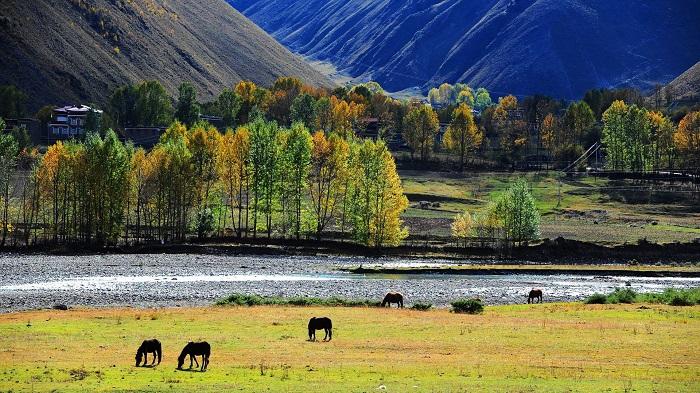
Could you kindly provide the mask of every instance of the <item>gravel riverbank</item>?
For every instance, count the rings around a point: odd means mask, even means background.
[[[111,306],[152,307],[209,305],[218,299],[232,293],[251,293],[263,295],[362,298],[380,299],[389,290],[404,292],[408,304],[419,301],[444,306],[456,298],[478,296],[488,304],[523,303],[528,290],[533,287],[543,288],[546,301],[565,301],[578,300],[595,292],[607,292],[627,284],[640,291],[658,291],[668,287],[700,287],[699,278],[665,278],[596,276],[516,274],[481,276],[464,276],[444,274],[380,275],[359,275],[338,271],[339,268],[363,265],[418,266],[458,263],[454,261],[380,259],[331,257],[227,256],[179,254],[59,256],[47,255],[21,255],[1,254],[0,259],[0,312],[45,308],[60,303],[72,306],[104,307]]]

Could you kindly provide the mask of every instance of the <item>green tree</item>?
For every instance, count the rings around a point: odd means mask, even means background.
[[[285,173],[287,180],[283,186],[283,192],[287,197],[287,202],[284,207],[289,228],[293,231],[296,238],[300,238],[304,197],[306,193],[311,164],[311,154],[313,145],[311,136],[307,128],[301,123],[294,123],[286,136],[283,147],[280,168],[281,172]]]
[[[291,116],[292,122],[300,122],[309,129],[314,129],[316,122],[316,101],[313,96],[307,93],[303,93],[295,98],[291,107]]]
[[[613,170],[624,170],[626,159],[626,120],[628,109],[627,105],[622,101],[618,101],[613,102],[608,109],[604,112],[602,116],[604,124],[603,128],[602,141],[605,147],[606,157],[606,168]]]
[[[224,89],[219,96],[217,100],[216,105],[219,114],[222,118],[224,127],[231,128],[235,126],[237,117],[242,105],[242,100],[232,89]]]
[[[274,202],[278,193],[278,184],[279,158],[280,154],[278,134],[279,130],[276,122],[266,122],[260,118],[249,125],[250,133],[250,143],[249,158],[250,168],[253,217],[253,238],[257,236],[259,214],[263,214],[265,218],[265,226],[269,237],[271,237],[272,225],[272,217]]]
[[[27,99],[27,95],[23,92],[12,85],[7,85],[3,86],[0,86],[0,117],[7,119],[15,119],[23,117],[25,113],[25,106]]]
[[[490,95],[488,91],[484,88],[478,88],[475,93],[474,98],[474,109],[481,112],[488,107],[492,105],[492,100]]]
[[[4,246],[6,241],[6,237],[10,228],[9,215],[9,211],[13,178],[14,173],[16,169],[17,156],[19,152],[19,148],[17,143],[12,135],[0,133],[0,202],[2,202],[2,219],[0,219],[0,230],[2,233],[2,238],[0,242],[0,246]],[[4,130],[4,121],[0,117],[0,130]]]
[[[188,126],[191,126],[199,120],[200,110],[200,105],[197,101],[195,88],[191,83],[185,82],[178,87],[179,96],[177,104],[177,109],[175,113],[175,118]]]
[[[85,127],[86,133],[98,133],[101,129],[101,116],[99,112],[95,109],[95,105],[91,103],[90,109],[87,115],[86,114]]]
[[[145,81],[138,85],[137,90],[138,95],[135,104],[136,119],[138,125],[147,126],[161,126],[170,124],[173,118],[173,112],[172,101],[164,87],[158,81]]]
[[[427,160],[432,152],[435,141],[435,137],[439,130],[439,121],[437,115],[430,106],[424,105],[412,109],[404,119],[404,129],[403,136],[405,141],[412,148],[412,157],[415,152],[418,152],[422,161]]]
[[[537,209],[534,199],[529,190],[527,183],[524,179],[517,179],[509,188],[492,206],[503,230],[504,239],[516,243],[525,242],[538,239],[540,235],[540,215]]]

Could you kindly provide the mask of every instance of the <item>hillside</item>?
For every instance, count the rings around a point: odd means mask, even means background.
[[[375,79],[391,92],[415,86],[425,88],[444,82],[466,82],[474,86],[485,86],[498,94],[513,93],[520,95],[542,93],[567,98],[576,98],[592,87],[635,86],[645,88],[656,82],[666,83],[695,63],[700,52],[700,33],[694,15],[700,15],[700,1],[678,0],[671,2],[653,2],[593,0],[413,0],[409,1],[325,0],[228,0],[231,4],[294,51],[313,58],[331,62],[350,75]]]
[[[700,96],[700,61],[694,65],[667,85],[666,89],[670,88],[673,93],[673,96],[677,99],[683,99]]]
[[[0,3],[0,84],[15,84],[30,96],[30,110],[46,103],[60,104],[95,101],[103,104],[113,88],[126,83],[149,79],[159,79],[172,94],[181,82],[192,81],[197,87],[201,99],[210,99],[222,89],[242,79],[252,80],[260,84],[269,85],[279,76],[297,76],[312,84],[329,85],[329,81],[222,0],[175,1],[157,0],[134,1],[114,0],[7,0]]]

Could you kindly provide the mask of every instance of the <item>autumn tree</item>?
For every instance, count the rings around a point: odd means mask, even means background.
[[[463,243],[464,246],[466,246],[467,239],[471,237],[472,235],[474,225],[474,221],[472,216],[469,212],[465,211],[465,212],[457,214],[453,220],[451,227],[452,236]]]
[[[365,107],[364,105],[351,102],[349,103],[334,96],[330,96],[330,117],[328,120],[327,130],[336,133],[346,139],[351,138],[355,136],[355,129],[359,127],[361,119],[365,111]]]
[[[318,131],[313,136],[312,141],[313,145],[311,155],[311,168],[309,189],[313,215],[316,226],[316,237],[320,240],[322,232],[335,217],[346,191],[346,181],[349,175],[348,163],[350,151],[348,141],[332,133],[328,138],[323,131]]]
[[[686,168],[694,168],[696,173],[700,167],[700,112],[696,111],[688,114],[683,118],[679,124],[678,128],[674,135],[674,141],[679,152],[684,156]]]
[[[351,169],[353,167],[351,199],[350,203],[353,223],[353,232],[355,239],[366,245],[375,247],[390,246],[397,246],[407,235],[407,231],[403,226],[400,216],[408,205],[408,201],[404,194],[400,179],[397,173],[394,160],[383,141],[364,140],[358,147],[354,156],[351,160]]]
[[[497,106],[494,111],[492,120],[497,132],[503,155],[503,159],[507,162],[514,164],[520,157],[527,143],[527,125],[520,113],[517,98],[511,95],[505,97],[501,97]]]
[[[458,155],[460,159],[460,170],[464,170],[464,165],[467,155],[481,145],[483,138],[483,134],[476,124],[474,120],[471,108],[464,103],[455,109],[452,116],[452,120],[443,138],[443,144],[445,148],[454,154]]]
[[[652,166],[655,171],[662,167],[662,163],[664,158],[666,159],[666,167],[671,168],[674,151],[674,126],[670,119],[669,119],[661,113],[652,111],[647,113],[650,129],[650,137],[652,156]]]
[[[248,214],[246,208],[246,221],[243,220],[243,204],[247,203],[248,195],[247,195],[249,176],[249,171],[248,160],[250,148],[250,134],[246,128],[241,127],[236,132],[228,131],[223,137],[219,146],[217,165],[217,170],[219,179],[222,184],[224,192],[229,201],[229,211],[233,227],[236,232],[238,237],[241,237],[244,224],[247,229],[247,219]]]
[[[419,153],[421,161],[425,161],[430,157],[435,141],[435,137],[439,130],[439,121],[437,115],[430,106],[422,105],[412,109],[404,119],[404,123],[403,138],[410,147],[412,151],[412,157],[415,152]]]
[[[238,124],[245,124],[255,119],[259,113],[260,114],[266,111],[269,104],[271,95],[269,91],[263,88],[259,87],[254,83],[249,81],[240,81],[235,87],[235,93],[241,98],[241,107],[238,116]]]

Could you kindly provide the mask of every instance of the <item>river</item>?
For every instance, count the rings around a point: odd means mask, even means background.
[[[59,303],[71,306],[114,306],[149,307],[210,305],[218,299],[232,293],[244,293],[265,295],[364,298],[380,299],[388,291],[402,291],[408,304],[419,301],[443,306],[460,297],[479,297],[487,304],[523,303],[527,292],[534,287],[543,289],[546,302],[580,300],[595,292],[607,293],[615,288],[627,286],[641,292],[660,291],[668,287],[684,288],[700,286],[700,278],[661,278],[569,275],[565,274],[547,275],[518,274],[477,276],[438,274],[392,275],[359,275],[338,271],[342,267],[363,265],[406,266],[431,266],[452,263],[469,263],[469,261],[452,261],[319,257],[241,256],[170,254],[68,256],[0,254],[0,312],[50,307]]]

